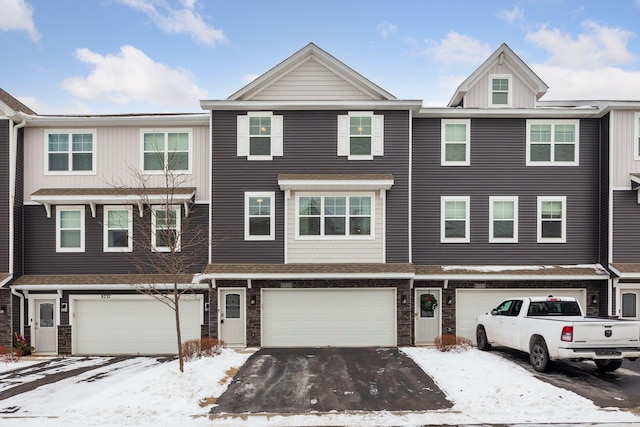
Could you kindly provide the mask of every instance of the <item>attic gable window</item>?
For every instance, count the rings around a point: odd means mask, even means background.
[[[384,153],[384,116],[376,114],[372,112],[350,112],[346,115],[338,115],[338,143],[337,156],[347,157],[350,160],[371,160],[376,156],[382,156]]]
[[[512,80],[510,75],[489,75],[490,85],[490,101],[489,105],[495,107],[506,107],[511,106]]]
[[[271,112],[250,112],[246,115],[241,115],[237,116],[237,156],[241,157],[245,157],[249,160],[272,160],[274,157],[283,155],[283,115],[275,115]]]

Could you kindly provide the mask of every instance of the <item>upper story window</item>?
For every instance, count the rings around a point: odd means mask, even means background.
[[[489,198],[489,216],[490,220],[489,227],[489,243],[516,243],[518,240],[518,197],[496,197]]]
[[[192,145],[191,140],[191,130],[185,129],[149,130],[141,129],[142,139],[142,169],[148,173],[163,173],[164,171],[191,172],[191,149]]]
[[[237,116],[237,156],[245,157],[249,160],[271,160],[276,156],[283,156],[283,115],[275,115],[271,112],[250,112],[246,115],[241,115]]]
[[[275,240],[274,210],[275,200],[275,196],[273,192],[256,193],[248,191],[245,195],[245,240]]]
[[[497,74],[489,76],[490,84],[490,94],[489,92],[490,101],[489,105],[493,107],[507,107],[511,105],[512,82],[511,75],[500,75]]]
[[[343,237],[373,237],[374,233],[372,229],[373,219],[373,197],[368,195],[338,196],[329,196],[312,195],[308,196],[298,196],[297,201],[297,237],[308,236]]]
[[[56,206],[56,252],[84,252],[85,228],[85,210],[84,206]]]
[[[470,198],[467,196],[441,196],[441,243],[468,243],[470,240],[470,233],[469,212]]]
[[[441,166],[468,166],[470,163],[470,120],[466,119],[458,120],[447,120],[443,119],[441,126]]]
[[[164,206],[152,206],[152,248],[156,251],[161,252],[180,251],[181,235],[181,210],[180,206],[174,206],[169,209]]]
[[[133,212],[131,206],[104,206],[104,230],[103,239],[105,252],[131,252],[133,240],[132,217]]]
[[[95,149],[96,131],[85,129],[75,129],[73,130],[49,130],[45,131],[45,139],[47,155],[45,161],[46,163],[45,168],[46,174],[95,174]]]
[[[350,112],[346,115],[338,115],[338,143],[337,156],[345,156],[350,160],[371,160],[375,156],[382,156],[384,153],[384,116],[373,114],[373,112]]]
[[[556,196],[554,197],[537,197],[537,212],[537,243],[566,243],[566,196]]]
[[[577,166],[579,162],[579,120],[527,120],[527,153],[526,164],[530,166],[556,165],[563,166]]]

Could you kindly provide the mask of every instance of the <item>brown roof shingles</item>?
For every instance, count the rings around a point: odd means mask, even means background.
[[[147,195],[180,194],[191,194],[196,191],[196,187],[177,187],[173,189],[163,188],[165,187],[135,188],[118,187],[110,188],[48,188],[40,189],[31,194],[33,196],[111,196],[137,195],[142,194]]]
[[[424,265],[420,266],[416,266],[416,275],[432,276],[445,275],[453,276],[460,275],[476,275],[480,277],[491,275],[512,275],[517,276],[524,275],[547,276],[603,276],[603,279],[608,277],[608,273],[601,267],[595,265],[591,266],[581,265],[556,265],[534,266],[453,266],[431,265]]]
[[[173,279],[171,275],[159,274],[150,274],[146,275],[138,274],[84,274],[80,275],[26,275],[22,276],[12,283],[12,285],[98,285],[133,284],[157,283],[160,284],[173,283]],[[188,274],[183,274],[178,277],[180,283],[190,283],[194,275]]]
[[[4,90],[0,88],[0,100],[16,112],[20,112],[31,115],[36,115],[36,113],[28,107]]]
[[[412,264],[396,264],[392,263],[382,264],[353,264],[341,263],[323,264],[319,263],[317,264],[209,264],[205,269],[204,274],[249,274],[253,275],[266,274],[270,275],[285,274],[337,274],[396,273],[401,274],[414,272],[414,268]]]

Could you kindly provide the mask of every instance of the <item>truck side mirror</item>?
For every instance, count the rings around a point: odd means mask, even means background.
[[[497,309],[492,309],[491,311],[491,315],[496,315],[498,314]]]

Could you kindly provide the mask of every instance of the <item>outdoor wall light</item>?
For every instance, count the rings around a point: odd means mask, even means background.
[[[3,306],[0,306],[0,314],[5,314],[7,310],[7,308],[4,304]]]
[[[401,297],[401,304],[407,304],[407,297],[404,293]]]
[[[446,300],[446,304],[448,305],[452,305],[453,303],[453,298],[450,296],[448,296]]]
[[[256,298],[255,296],[251,296],[250,299],[250,305],[255,305],[256,303]]]
[[[64,302],[63,301],[60,305],[60,308],[61,312],[67,312],[68,310],[68,303]]]
[[[592,297],[591,302],[593,305],[597,305],[598,303],[598,299],[597,295],[594,294]]]
[[[210,306],[208,302],[205,302],[204,305],[204,311],[207,312],[209,311]]]

